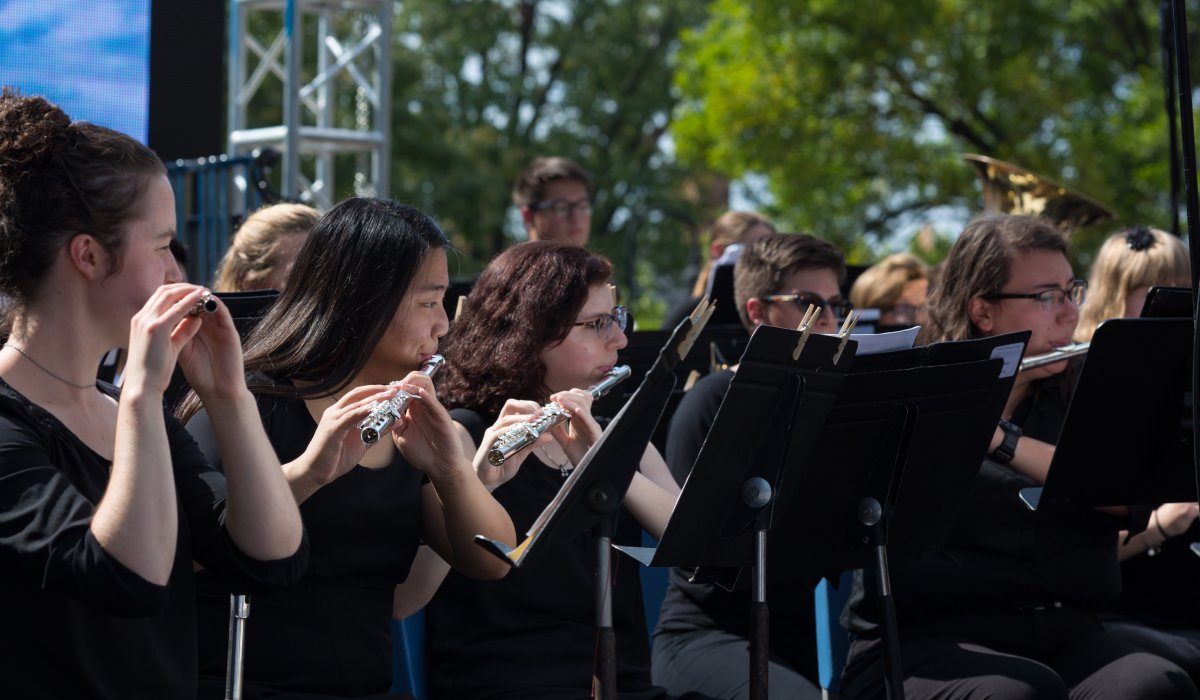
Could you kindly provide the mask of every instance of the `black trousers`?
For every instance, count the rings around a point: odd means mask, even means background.
[[[989,698],[993,700],[1128,700],[1183,700],[1200,698],[1200,693],[1186,673],[1171,662],[1125,640],[1107,633],[1090,610],[1050,607],[1039,609],[998,609],[978,611],[901,624],[901,653],[905,695],[908,700],[957,700]],[[840,688],[844,700],[885,698],[882,642],[862,639],[853,641]]]

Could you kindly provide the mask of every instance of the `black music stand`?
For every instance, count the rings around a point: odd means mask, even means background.
[[[721,567],[752,566],[754,580],[751,612],[750,697],[766,698],[768,677],[768,603],[766,599],[768,535],[774,518],[788,507],[797,482],[789,472],[792,466],[803,461],[812,447],[858,348],[855,341],[760,325],[753,334],[702,447],[657,549],[621,547],[623,551],[649,566],[693,566],[699,564]]]
[[[1192,454],[1192,433],[1190,410],[1183,399],[1191,387],[1192,323],[1189,318],[1115,319],[1104,322],[1097,328],[1081,371],[1044,486],[1022,490],[1021,497],[1032,509],[1146,505],[1194,501],[1197,495]]]
[[[611,541],[615,517],[677,380],[673,370],[688,352],[707,320],[711,306],[703,301],[693,314],[680,323],[633,395],[593,445],[531,527],[524,541],[512,549],[500,542],[476,535],[476,542],[512,566],[532,566],[545,562],[556,546],[572,540],[582,532],[590,530],[596,540],[597,666],[594,678],[594,696],[600,700],[615,700],[617,696],[615,634],[612,625],[611,588],[608,584],[611,566]]]
[[[835,579],[843,569],[874,566],[887,646],[889,697],[901,695],[899,647],[887,568],[887,546],[890,541],[906,553],[941,544],[953,524],[955,495],[965,492],[982,461],[1029,335],[1021,334],[856,357],[821,427],[798,423],[810,436],[811,450],[789,461],[773,512],[771,556],[767,566],[774,581],[801,581],[809,587],[822,577]],[[723,430],[724,403],[650,565],[744,567],[751,549],[744,536],[730,537],[728,523],[712,523],[728,493],[733,464],[750,451],[718,456],[722,463],[704,454]],[[766,658],[765,639],[751,636],[752,660]],[[765,697],[765,688],[755,696],[757,665],[751,675],[752,697]],[[730,407],[732,416],[748,410],[741,402]],[[707,513],[710,520],[695,522],[695,513]]]
[[[1186,287],[1175,287],[1153,286],[1147,294],[1140,314],[1141,318],[1191,318],[1193,306],[1191,289]]]
[[[270,289],[235,292],[221,292],[215,294],[228,307],[240,337],[245,340],[254,326],[263,317],[281,293]]]

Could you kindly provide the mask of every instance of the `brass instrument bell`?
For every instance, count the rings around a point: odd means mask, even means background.
[[[962,154],[963,159],[975,167],[982,183],[985,211],[1042,216],[1054,222],[1066,234],[1095,222],[1116,217],[1112,211],[1089,197],[1016,165],[977,154]]]

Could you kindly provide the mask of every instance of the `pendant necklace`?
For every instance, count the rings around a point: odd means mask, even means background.
[[[548,465],[558,468],[561,475],[564,479],[568,477],[574,469],[570,464],[569,460],[560,463],[552,458],[544,446],[540,446],[536,448],[540,451],[543,458]]]

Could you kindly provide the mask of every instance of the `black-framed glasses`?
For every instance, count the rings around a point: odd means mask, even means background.
[[[624,306],[615,306],[610,313],[602,314],[591,320],[572,324],[574,326],[581,326],[593,329],[601,340],[607,340],[611,337],[614,326],[624,332],[628,321],[628,308]]]
[[[590,201],[586,200],[571,202],[559,199],[552,199],[530,205],[530,209],[536,212],[547,212],[558,219],[565,219],[576,213],[582,216],[590,216],[592,211],[592,205]]]
[[[1066,289],[1057,288],[1049,289],[1035,293],[1008,293],[998,292],[982,297],[987,300],[1016,299],[1030,299],[1035,300],[1041,309],[1046,310],[1060,306],[1069,300],[1077,306],[1081,305],[1086,298],[1088,286],[1087,280],[1077,279]]]
[[[811,304],[823,310],[827,308],[839,319],[844,319],[855,306],[848,300],[840,298],[826,299],[814,292],[800,292],[795,294],[778,294],[761,297],[761,301],[768,303],[783,302],[794,302],[802,312],[806,311]]]

